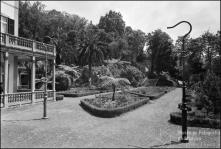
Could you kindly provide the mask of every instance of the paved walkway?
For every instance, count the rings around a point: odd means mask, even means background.
[[[181,100],[181,89],[176,89],[158,99],[153,101],[133,111],[128,112],[120,116],[113,118],[101,118],[93,116],[86,112],[79,106],[80,100],[86,97],[74,98],[66,98],[62,101],[52,102],[48,103],[48,115],[49,119],[45,120],[41,120],[42,114],[42,103],[34,105],[11,109],[5,109],[1,111],[1,147],[28,147],[26,148],[35,147],[70,147],[74,148],[105,147],[115,148],[113,147],[124,148],[122,147],[131,148],[168,147],[216,147],[220,147],[220,130],[216,129],[200,128],[192,127],[188,129],[188,136],[191,142],[184,144],[176,143],[181,135],[181,126],[172,124],[168,122],[169,118],[169,113],[173,111],[177,111],[177,105]]]

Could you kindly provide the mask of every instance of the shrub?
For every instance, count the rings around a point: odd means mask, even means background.
[[[55,77],[56,85],[55,84],[56,91],[60,91],[69,89],[71,85],[71,79],[70,75],[64,73],[66,72],[63,71],[56,71]]]
[[[126,78],[131,82],[131,85],[136,87],[140,84],[144,77],[143,73],[137,68],[133,66],[129,65],[125,67],[125,68],[120,75],[121,77]]]
[[[123,69],[124,69],[124,64],[114,63],[115,64],[111,64],[107,65],[107,66],[111,72],[113,76],[113,77],[118,78],[119,78],[121,74]]]
[[[207,72],[206,76],[204,80],[205,81],[200,81],[194,85],[193,86],[194,89],[196,93],[196,104],[199,109],[203,108],[204,106],[207,110],[207,113],[211,111],[212,111],[215,113],[220,112],[220,108],[217,108],[217,106],[219,107],[221,106],[216,104],[221,102],[219,102],[221,99],[221,79],[214,74],[215,73]]]
[[[126,78],[130,81],[133,86],[138,86],[143,79],[144,78],[144,74],[137,68],[133,66],[128,62],[124,61],[116,61],[118,62],[109,63],[105,66],[100,66],[92,67],[92,84],[98,87],[101,82],[100,76],[107,76],[117,78]],[[82,84],[87,85],[88,83],[89,76],[89,72],[88,67],[83,67],[83,69],[80,76],[75,82],[75,83],[81,85],[82,87]]]
[[[159,78],[156,84],[156,86],[173,86],[173,82],[168,80],[167,79],[165,76],[159,76]]]
[[[110,67],[107,67],[103,65],[102,66],[94,67],[93,66],[93,70],[97,75],[104,76],[111,76],[109,77],[113,76],[109,68]]]
[[[215,58],[214,59],[212,63],[212,67],[213,71],[217,76],[221,77],[221,56],[219,56]]]
[[[62,71],[66,74],[70,76],[69,77],[71,81],[71,86],[73,84],[76,79],[80,77],[80,73],[78,69],[78,68],[65,65],[58,65],[57,71]]]
[[[86,67],[82,67],[84,68],[82,69],[80,77],[75,81],[77,87],[78,86],[88,86],[89,82],[89,68],[85,66]],[[92,77],[91,75],[92,83],[93,85],[98,84],[96,83],[100,80],[99,79],[95,71],[92,69]]]
[[[63,100],[64,96],[65,95],[56,95],[56,101]]]
[[[61,70],[63,70],[65,73],[70,75],[74,78],[78,78],[80,75],[79,71],[74,67],[72,67],[65,65],[58,65],[58,69]]]
[[[156,79],[157,77],[158,76],[154,73],[148,72],[147,75],[148,78],[151,79]]]

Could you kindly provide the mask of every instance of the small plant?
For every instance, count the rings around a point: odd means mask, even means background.
[[[112,101],[116,100],[115,99],[115,92],[117,86],[118,88],[118,86],[122,88],[122,90],[124,90],[123,87],[128,86],[126,85],[130,85],[130,81],[128,79],[124,78],[115,78],[107,76],[103,76],[102,78],[101,76],[102,83],[101,87],[105,87],[112,86],[113,92]]]

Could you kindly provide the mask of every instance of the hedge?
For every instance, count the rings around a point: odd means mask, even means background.
[[[90,113],[96,116],[102,117],[106,117],[108,118],[117,116],[121,114],[129,111],[139,107],[147,103],[148,103],[149,99],[150,98],[146,98],[140,101],[138,101],[129,105],[123,106],[125,107],[121,107],[110,109],[101,108],[95,107],[96,106],[90,104],[86,101],[83,99],[80,104],[82,107],[83,108]]]
[[[56,95],[56,101],[63,100],[64,96],[65,95]]]
[[[216,119],[204,118],[197,117],[188,115],[187,118],[187,126],[198,127],[213,128],[220,129],[220,119]],[[170,122],[181,125],[182,123],[182,114],[179,112],[174,112],[170,114]]]

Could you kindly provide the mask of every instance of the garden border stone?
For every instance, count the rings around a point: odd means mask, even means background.
[[[103,117],[104,117],[108,118],[117,116],[121,114],[137,108],[149,102],[149,100],[151,99],[147,98],[145,99],[144,99],[140,101],[138,101],[129,105],[123,106],[125,107],[121,107],[110,109],[100,108],[90,104],[90,103],[84,100],[84,99],[80,101],[80,104],[82,108],[83,108],[90,113],[96,116]]]
[[[143,94],[132,92],[128,92],[128,93],[137,95],[143,97],[149,97],[151,101],[152,100],[156,99],[162,96],[168,92],[162,92],[146,95],[148,94]]]
[[[56,92],[58,93],[56,94],[63,95],[65,96],[63,97],[79,97],[93,95],[97,94],[104,93],[112,92],[112,90],[91,90],[91,92],[79,93],[73,93],[69,92],[71,93],[66,93],[67,91]],[[120,89],[116,89],[116,91],[120,91]]]
[[[220,120],[218,119],[202,118],[189,115],[187,117],[187,126],[194,127],[198,127],[211,128],[220,129],[221,127]],[[174,112],[170,113],[170,122],[173,122],[171,123],[182,125],[182,116],[181,112]]]
[[[65,93],[65,92],[63,93],[61,92],[57,94],[64,95],[64,97],[79,97],[91,95],[98,94],[101,92],[99,91],[95,91],[93,92],[79,93]]]

